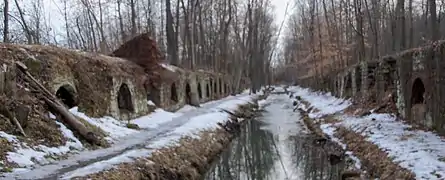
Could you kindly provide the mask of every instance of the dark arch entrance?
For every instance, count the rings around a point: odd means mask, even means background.
[[[217,93],[217,82],[215,81],[213,85],[213,91],[216,95]]]
[[[219,93],[222,94],[222,80],[220,78],[219,83]]]
[[[160,90],[152,85],[153,84],[147,84],[145,88],[146,90],[147,97],[147,101],[151,101],[156,105],[160,105]]]
[[[199,99],[202,99],[202,95],[203,97],[202,92],[201,85],[198,81],[197,86],[198,91]]]
[[[172,83],[170,90],[170,99],[175,102],[178,102],[177,89],[175,83]]]
[[[122,112],[122,110],[132,112],[134,111],[134,107],[132,101],[131,93],[129,89],[127,84],[123,83],[120,87],[118,93],[118,107]]]
[[[344,97],[351,97],[352,93],[352,77],[351,72],[350,74],[349,72],[345,78],[345,90]]]
[[[357,66],[356,69],[355,78],[356,88],[357,92],[361,91],[362,81],[362,74],[360,66]]]
[[[56,97],[60,99],[68,108],[72,108],[76,106],[77,106],[77,101],[75,97],[75,93],[74,88],[69,85],[64,85],[60,87],[59,88],[56,92]]]
[[[213,91],[214,88],[213,79],[210,79],[210,91]]]
[[[207,98],[210,97],[210,86],[207,82],[206,87],[206,96]]]
[[[191,88],[188,82],[187,84],[186,82],[185,91],[186,104],[191,104]]]
[[[412,88],[411,100],[411,104],[424,104],[424,98],[425,88],[423,83],[421,79],[419,78],[418,78],[414,80]]]

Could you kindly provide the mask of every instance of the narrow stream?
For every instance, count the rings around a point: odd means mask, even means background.
[[[242,130],[238,138],[234,140],[229,148],[225,151],[206,175],[205,180],[294,180],[319,179],[326,180],[330,179],[334,180],[339,179],[339,174],[343,167],[342,163],[331,166],[325,153],[318,147],[313,144],[315,137],[309,134],[301,123],[299,114],[292,111],[292,101],[285,95],[273,95],[268,96],[268,103],[265,107],[265,112],[257,119],[248,121]]]

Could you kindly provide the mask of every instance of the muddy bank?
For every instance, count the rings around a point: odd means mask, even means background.
[[[349,150],[354,152],[354,154],[358,156],[363,166],[370,176],[374,178],[378,178],[383,180],[386,179],[390,180],[395,179],[404,179],[406,180],[415,179],[415,175],[406,169],[401,167],[397,164],[396,164],[388,157],[387,153],[380,150],[378,146],[366,140],[363,136],[344,127],[339,127],[334,135],[342,140],[347,146]]]
[[[258,110],[257,99],[254,104],[252,103],[240,106],[238,110],[231,114],[231,118],[225,122],[220,124],[221,128],[209,131],[204,131],[198,134],[200,138],[184,137],[177,143],[180,145],[163,148],[156,150],[148,157],[140,158],[131,163],[123,163],[110,170],[100,172],[82,177],[77,177],[73,179],[107,179],[111,180],[132,179],[138,179],[183,180],[200,179],[209,168],[214,159],[223,151],[236,136],[239,131],[239,126],[243,125],[244,121],[253,118]],[[259,98],[266,98],[264,96]]]
[[[403,179],[409,180],[410,179],[415,179],[414,174],[410,171],[393,162],[388,156],[388,154],[382,150],[376,145],[366,140],[366,137],[360,134],[346,128],[340,125],[336,126],[332,137],[324,133],[321,128],[322,125],[331,125],[341,121],[334,115],[328,115],[323,117],[318,120],[309,118],[308,114],[317,111],[317,109],[311,107],[310,103],[300,99],[297,103],[301,103],[310,108],[297,108],[304,117],[304,123],[319,136],[327,139],[336,138],[346,145],[346,150],[353,152],[354,156],[360,159],[361,169],[354,169],[355,172],[360,172],[361,178],[366,177],[366,179],[377,178],[384,180]],[[358,176],[353,179],[360,179]]]
[[[321,122],[315,122],[315,120],[309,117],[309,112],[315,109],[310,108],[305,111],[304,109],[298,108],[298,110],[302,116],[303,123],[316,137],[312,143],[316,147],[328,155],[328,160],[332,166],[333,165],[343,163],[343,169],[340,174],[341,179],[362,179],[368,175],[359,169],[355,167],[355,163],[353,159],[345,153],[347,149],[343,149],[342,145],[333,141],[329,136],[324,133],[320,127]],[[299,102],[307,105],[309,104],[306,102]]]

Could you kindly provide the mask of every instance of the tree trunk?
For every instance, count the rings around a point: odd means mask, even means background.
[[[429,2],[430,19],[431,33],[431,39],[432,41],[436,41],[440,38],[439,37],[437,18],[436,5],[436,1],[434,0],[428,0]]]
[[[9,37],[8,33],[9,27],[9,14],[8,16],[9,10],[9,4],[8,0],[4,0],[4,6],[3,10],[4,18],[3,35],[3,42],[8,43],[9,41]]]
[[[135,37],[137,32],[136,19],[136,13],[135,4],[135,0],[130,0],[131,14],[131,38]]]
[[[123,43],[127,41],[126,32],[125,34],[123,20],[121,12],[121,0],[117,0],[117,9],[118,13],[119,25],[120,31],[122,42]]]
[[[24,13],[17,0],[15,0],[16,7],[19,12],[20,17],[22,26],[24,31],[25,31],[26,39],[27,37],[28,44],[32,44],[33,43],[32,38],[31,32],[28,25],[27,24],[26,19],[25,21]]]
[[[173,27],[173,18],[171,10],[171,5],[170,0],[166,0],[166,24],[167,44],[167,48],[168,58],[169,62],[173,65],[179,65],[177,53],[176,49],[177,45],[175,41],[175,33]]]

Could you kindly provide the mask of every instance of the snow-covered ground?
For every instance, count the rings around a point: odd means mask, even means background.
[[[161,109],[157,109],[151,114],[132,120],[131,123],[137,124],[142,130],[130,129],[126,127],[126,121],[117,120],[111,117],[95,118],[91,118],[74,108],[70,110],[73,114],[84,119],[90,123],[99,127],[108,135],[107,140],[112,143],[112,147],[95,150],[86,150],[77,138],[73,134],[70,130],[60,123],[60,129],[69,140],[64,146],[51,148],[40,145],[36,147],[30,147],[25,144],[18,141],[16,137],[0,131],[0,136],[14,143],[15,147],[14,152],[8,152],[8,161],[16,163],[22,168],[13,169],[12,173],[3,174],[9,179],[62,178],[64,179],[77,176],[81,176],[97,172],[111,168],[115,165],[124,162],[130,162],[139,157],[149,156],[153,150],[163,147],[173,145],[183,136],[187,135],[192,136],[200,131],[218,128],[217,122],[226,121],[230,115],[220,110],[224,109],[233,112],[240,105],[252,102],[256,95],[249,95],[247,92],[236,96],[230,96],[216,101],[212,101],[204,104],[199,108],[187,106],[174,113],[165,111]],[[69,158],[59,161],[51,160],[50,156],[58,156],[66,154]]]
[[[367,137],[366,140],[378,145],[380,149],[388,153],[389,157],[396,163],[405,168],[411,171],[416,175],[416,179],[440,179],[445,177],[445,141],[437,135],[433,133],[420,130],[412,130],[411,126],[401,121],[396,121],[395,115],[387,114],[380,114],[375,113],[359,118],[345,115],[338,115],[338,119],[342,121],[334,124],[323,124],[322,128],[326,134],[333,136],[335,129],[340,126],[348,128]],[[325,94],[313,92],[308,89],[297,87],[291,87],[291,91],[321,111],[315,113],[311,113],[311,117],[320,117],[320,115],[329,114],[340,112],[350,105],[349,101],[333,97],[329,94]],[[358,166],[361,164],[355,164]]]
[[[315,108],[319,110],[320,111],[309,114],[310,118],[319,118],[325,115],[333,114],[341,111],[345,109],[351,105],[351,102],[348,100],[339,99],[333,96],[329,93],[323,94],[324,93],[314,92],[310,90],[311,89],[296,87],[298,86],[293,86],[288,88],[289,91],[294,92],[294,96],[299,96],[304,100],[308,102]]]

